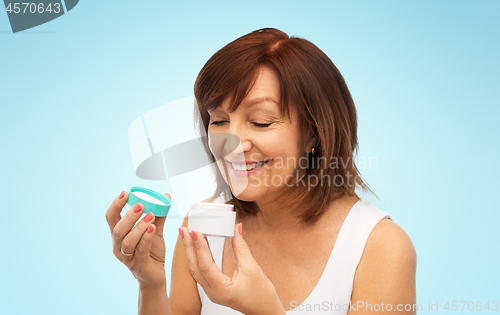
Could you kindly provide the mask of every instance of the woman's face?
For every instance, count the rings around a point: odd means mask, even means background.
[[[280,98],[279,81],[273,70],[267,66],[263,66],[252,90],[234,112],[228,114],[229,97],[216,109],[210,112],[210,121],[208,131],[212,153],[217,159],[218,167],[235,196],[244,201],[252,201],[265,200],[267,196],[272,198],[275,193],[286,187],[286,183],[291,181],[291,177],[295,174],[295,170],[299,165],[300,157],[304,156],[305,148],[300,148],[300,140],[299,119],[296,112],[291,110],[291,121],[281,115],[279,104]],[[226,141],[231,138],[239,140],[236,144],[230,145],[230,141]]]

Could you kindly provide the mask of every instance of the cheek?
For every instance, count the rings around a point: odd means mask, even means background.
[[[294,161],[298,161],[299,157],[299,152],[296,138],[289,135],[288,137],[280,136],[270,136],[262,137],[257,145],[261,152],[265,154],[269,158],[273,159],[273,163],[276,165],[278,170],[287,169],[294,169]]]

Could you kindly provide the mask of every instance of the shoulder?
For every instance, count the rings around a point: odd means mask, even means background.
[[[392,220],[385,218],[378,222],[372,230],[367,240],[363,254],[359,263],[357,272],[365,273],[368,272],[380,272],[382,269],[387,270],[394,268],[403,268],[408,273],[413,273],[416,269],[417,254],[413,242],[405,230]]]
[[[412,241],[406,231],[393,221],[386,217],[378,222],[369,235],[363,254],[356,270],[352,295],[353,305],[357,301],[371,301],[374,303],[392,304],[394,306],[398,304],[412,304],[416,303],[416,273],[417,257],[415,248]]]
[[[416,264],[416,251],[413,242],[405,230],[392,220],[385,218],[377,223],[369,235],[362,258],[362,259],[377,260],[377,261],[384,260],[391,265],[390,260],[394,263],[403,263],[409,267],[413,264]],[[387,258],[384,258],[380,255],[383,255]]]

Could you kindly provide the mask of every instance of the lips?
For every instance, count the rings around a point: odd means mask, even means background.
[[[259,168],[263,165],[267,163],[269,161],[261,161],[257,162],[251,161],[247,161],[244,163],[236,163],[228,160],[229,164],[233,167],[234,170],[243,172],[248,171],[250,171],[254,169]]]

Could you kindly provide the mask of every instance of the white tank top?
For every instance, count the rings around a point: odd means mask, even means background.
[[[326,266],[316,286],[302,304],[295,303],[289,306],[290,310],[285,313],[290,315],[323,314],[344,315],[348,313],[353,286],[354,275],[369,235],[377,223],[384,218],[393,219],[389,214],[379,209],[362,197],[350,210],[342,225]],[[201,286],[197,284],[202,306],[201,315],[235,315],[243,313],[224,306],[213,303],[207,296]],[[221,270],[224,241],[223,237],[207,237],[214,260]]]

